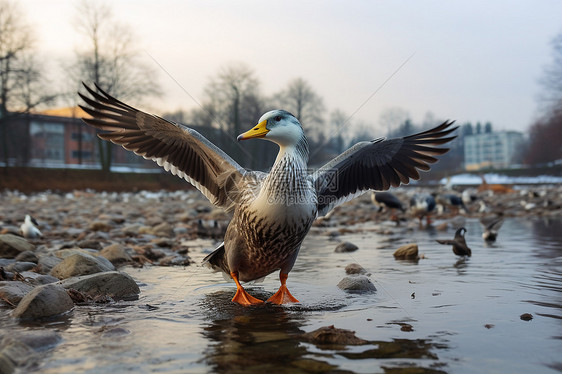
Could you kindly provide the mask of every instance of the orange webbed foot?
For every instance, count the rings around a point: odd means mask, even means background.
[[[244,306],[248,306],[262,304],[263,301],[252,296],[247,293],[241,285],[238,278],[238,272],[231,272],[231,277],[235,282],[237,286],[237,291],[235,295],[232,300],[232,301]]]
[[[232,300],[232,301],[242,305],[247,306],[256,305],[264,303],[263,301],[254,297],[249,294],[243,289],[237,289],[237,291],[235,295]]]
[[[280,304],[292,302],[294,303],[299,302],[295,297],[293,297],[286,286],[286,281],[289,275],[281,272],[279,276],[281,283],[281,285],[278,291],[267,300],[267,302],[275,303],[276,304]]]
[[[292,302],[295,303],[299,302],[289,291],[286,285],[281,285],[278,291],[267,300],[267,302],[275,303],[276,304],[280,304]]]

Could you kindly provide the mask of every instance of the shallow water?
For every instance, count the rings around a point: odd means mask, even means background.
[[[437,231],[432,228],[397,228],[388,224],[391,235],[379,235],[373,226],[362,226],[359,232],[339,237],[360,246],[354,253],[333,253],[337,242],[328,240],[325,229],[314,227],[305,242],[288,282],[289,289],[302,303],[285,306],[269,305],[247,308],[231,303],[235,288],[218,274],[200,266],[127,268],[122,268],[141,283],[141,298],[133,302],[80,306],[64,319],[52,322],[46,327],[55,330],[64,338],[58,346],[44,352],[26,372],[59,373],[153,372],[282,373],[338,372],[361,373],[387,372],[399,368],[424,368],[416,372],[493,373],[546,373],[562,371],[562,220],[510,219],[505,221],[495,246],[486,246],[481,238],[481,227],[477,220],[468,219],[466,239],[473,252],[472,258],[461,260],[448,247],[437,244],[435,238],[452,238],[455,230]],[[321,347],[298,340],[298,334],[329,325],[356,331],[358,337],[371,341],[367,346]],[[368,294],[347,294],[336,287],[345,274],[344,266],[355,261],[369,271],[378,291]],[[417,262],[395,260],[392,255],[396,248],[413,241],[425,257]],[[274,273],[262,283],[247,287],[252,295],[265,299],[278,289],[278,280]],[[44,329],[45,325],[19,325],[3,311],[0,320],[7,330]],[[201,247],[190,248],[190,255],[197,263],[216,245],[211,240],[200,240]],[[530,322],[519,319],[522,313],[531,313],[534,317]]]

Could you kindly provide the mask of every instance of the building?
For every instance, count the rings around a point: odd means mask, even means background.
[[[83,122],[81,118],[90,116],[78,107],[47,110],[39,113],[11,113],[5,118],[0,118],[0,165],[54,168],[86,168],[99,169],[99,139],[96,135],[96,130]],[[236,138],[221,129],[210,126],[190,126],[243,166],[247,166],[257,170],[268,170],[275,160],[277,146],[271,142],[257,141],[242,145],[236,142]],[[112,143],[112,171],[146,171],[150,172],[162,170],[158,165]]]
[[[501,131],[502,132],[479,133],[481,134],[467,135],[464,138],[464,161],[465,169],[470,171],[483,169],[506,168],[514,164],[514,159],[523,143],[523,134],[515,131]]]
[[[95,129],[84,124],[81,118],[89,116],[79,107],[49,110],[39,113],[27,113],[19,114],[11,113],[2,125],[6,139],[0,142],[0,163],[13,166],[48,167],[63,168],[69,167],[80,168],[100,168],[98,152],[98,140]],[[112,167],[119,167],[151,169],[159,169],[156,164],[115,145],[112,150]]]

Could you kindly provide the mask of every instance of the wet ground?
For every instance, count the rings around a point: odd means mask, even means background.
[[[81,305],[65,318],[37,325],[19,323],[8,316],[9,310],[1,310],[0,321],[4,331],[54,329],[63,339],[56,347],[41,352],[27,372],[58,373],[144,372],[291,373],[440,373],[547,373],[562,372],[562,221],[558,218],[507,217],[495,245],[486,245],[481,237],[482,229],[476,217],[463,222],[468,231],[466,239],[474,254],[468,259],[459,259],[448,246],[437,245],[435,238],[451,238],[455,229],[438,231],[439,221],[428,227],[413,225],[396,227],[390,220],[377,224],[364,222],[351,226],[337,239],[355,243],[360,249],[351,253],[333,253],[338,241],[332,241],[326,231],[334,229],[315,226],[305,241],[288,282],[289,290],[302,302],[285,306],[268,305],[246,308],[230,303],[236,287],[217,274],[201,266],[173,267],[150,266],[120,268],[141,283],[141,293],[138,301]],[[370,344],[355,346],[318,346],[302,339],[302,334],[329,325],[355,331],[358,337],[368,340]],[[336,285],[345,275],[344,267],[350,263],[357,263],[366,268],[377,289],[375,293],[351,294],[340,290]],[[416,242],[424,258],[416,262],[395,260],[392,254],[400,245]],[[188,254],[197,264],[218,243],[211,239],[199,239],[191,243]],[[268,298],[279,286],[274,273],[263,282],[247,288],[253,296]],[[524,313],[532,314],[532,321],[520,319]]]

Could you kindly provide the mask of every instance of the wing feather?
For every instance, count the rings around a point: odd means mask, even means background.
[[[96,86],[97,92],[84,84],[89,96],[78,93],[88,106],[80,105],[80,107],[93,118],[83,118],[84,122],[102,131],[98,136],[102,139],[110,141],[147,159],[151,159],[166,170],[186,180],[197,188],[214,204],[227,210],[232,210],[238,193],[236,189],[237,183],[246,173],[243,168],[225,153],[196,131],[186,127],[136,109],[116,99]]]
[[[358,143],[325,165],[312,175],[318,198],[318,215],[323,216],[336,206],[369,190],[383,191],[420,178],[419,170],[426,171],[430,169],[429,165],[438,161],[436,157],[445,153],[450,149],[435,147],[452,141],[456,136],[448,136],[458,128],[450,126],[455,122],[447,121],[432,129],[403,138],[387,139],[382,138],[367,142]]]

